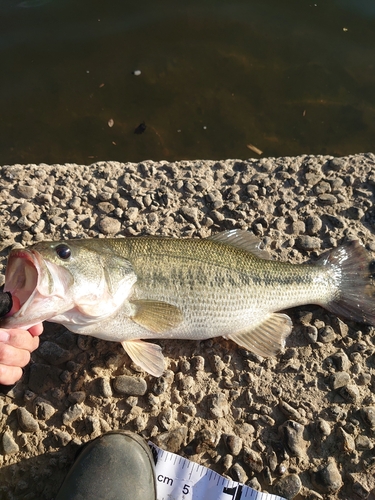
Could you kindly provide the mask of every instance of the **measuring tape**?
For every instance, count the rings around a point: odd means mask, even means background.
[[[149,441],[148,443],[156,461],[155,470],[157,485],[157,500],[285,500],[284,498],[271,494],[259,492],[245,485],[226,478],[204,466],[196,464],[181,456],[160,449],[156,445]]]

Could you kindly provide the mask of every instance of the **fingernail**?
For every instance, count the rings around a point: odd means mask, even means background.
[[[9,333],[5,330],[1,330],[0,328],[0,342],[6,342],[8,341],[10,337]]]

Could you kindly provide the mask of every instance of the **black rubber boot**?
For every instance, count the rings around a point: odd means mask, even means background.
[[[58,500],[157,500],[153,457],[149,447],[144,439],[133,432],[119,430],[110,432],[86,444],[82,449],[65,479],[55,499]]]

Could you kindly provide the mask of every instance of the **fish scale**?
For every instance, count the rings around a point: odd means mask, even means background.
[[[232,230],[204,239],[176,239],[153,236],[112,239],[89,239],[39,243],[27,249],[12,251],[8,260],[4,290],[8,291],[20,301],[21,309],[2,321],[2,326],[29,327],[44,320],[60,323],[73,332],[120,342],[133,361],[155,376],[162,375],[164,368],[164,359],[159,346],[148,341],[155,339],[187,339],[200,340],[220,336],[232,340],[242,347],[263,356],[275,355],[283,346],[292,329],[292,323],[287,315],[277,311],[304,304],[320,304],[336,314],[375,325],[374,294],[370,283],[368,254],[358,242],[352,242],[333,250],[313,264],[295,264],[270,260],[255,236],[246,231]]]

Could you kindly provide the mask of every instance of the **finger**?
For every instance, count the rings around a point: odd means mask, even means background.
[[[41,323],[36,325],[35,325],[28,330],[32,336],[38,336],[42,334],[43,330],[43,324]]]
[[[0,364],[0,384],[5,385],[11,385],[15,383],[19,380],[20,380],[23,374],[22,368],[18,367],[11,367]]]
[[[8,330],[0,330],[0,340],[3,340],[4,345],[10,345],[16,348],[22,349],[26,350],[30,352],[34,351],[39,345],[39,337],[33,337],[28,331],[19,329],[10,329]],[[9,338],[6,341],[6,336]]]
[[[24,367],[29,363],[30,359],[30,352],[27,350],[14,347],[12,345],[1,343],[0,346],[0,364],[8,366],[19,367]]]

